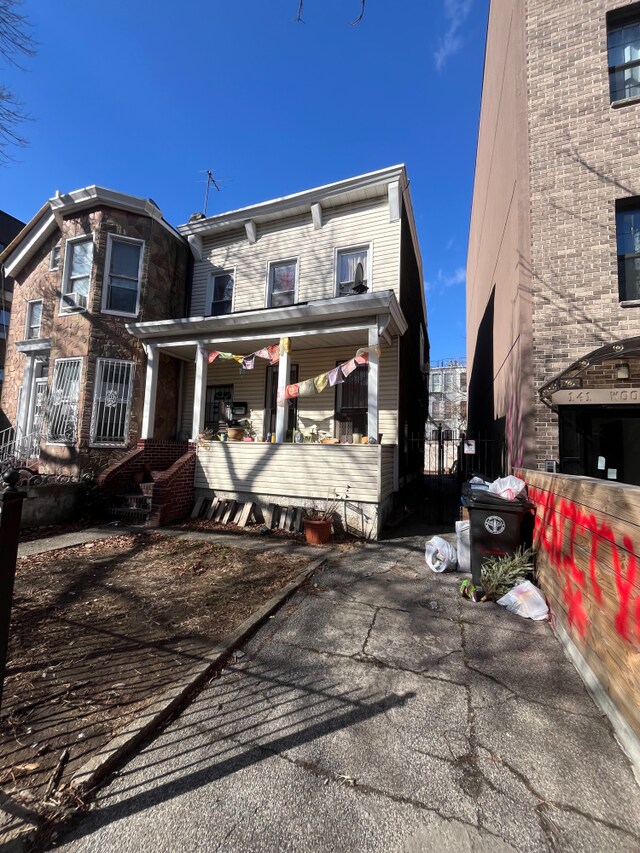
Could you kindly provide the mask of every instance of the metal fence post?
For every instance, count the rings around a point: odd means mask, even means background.
[[[0,494],[0,655],[0,710],[2,706],[2,698],[7,658],[9,633],[15,576],[19,534],[22,506],[25,494],[17,490],[19,474],[11,469],[2,476],[9,487]]]

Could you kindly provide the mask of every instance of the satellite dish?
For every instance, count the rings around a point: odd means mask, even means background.
[[[360,261],[355,268],[354,281],[352,288],[352,293],[359,294],[367,292],[368,288],[364,281],[364,270],[363,265]]]

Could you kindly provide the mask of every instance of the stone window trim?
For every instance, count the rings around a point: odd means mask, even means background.
[[[143,267],[145,252],[145,240],[109,232],[107,236],[107,245],[105,261],[102,294],[101,313],[115,316],[136,317],[140,314]],[[135,281],[137,286],[136,304],[134,312],[116,310],[108,307],[109,295],[111,284],[111,274],[110,270],[113,248],[116,243],[132,245],[138,245],[140,248],[137,275],[137,279],[132,277],[125,277],[131,281]]]
[[[267,269],[266,307],[285,307],[296,304],[298,301],[300,258],[297,256],[268,262]],[[275,271],[280,267],[286,266],[294,266],[294,287],[292,292],[293,296],[291,301],[283,302],[278,300],[279,304],[274,304],[274,299],[273,286],[275,278]],[[280,293],[285,293],[289,291],[280,291]],[[275,296],[280,295],[276,292]]]
[[[89,304],[93,274],[93,260],[95,252],[95,232],[90,233],[68,238],[65,243],[65,248],[63,264],[63,273],[58,316],[68,316],[73,314],[85,312]],[[87,293],[74,297],[75,305],[69,304],[69,297],[76,292],[74,288],[74,279],[79,277],[72,277],[72,270],[75,247],[83,243],[91,243],[91,266],[88,277]],[[84,299],[79,298],[84,295]]]
[[[334,260],[335,278],[335,290],[334,295],[337,297],[348,295],[354,295],[350,291],[344,292],[345,286],[351,286],[353,282],[341,281],[340,262],[342,257],[354,253],[363,253],[365,256],[364,281],[370,293],[371,289],[371,278],[373,247],[372,242],[364,242],[345,246],[336,247]]]

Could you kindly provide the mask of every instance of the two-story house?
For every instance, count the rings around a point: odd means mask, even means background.
[[[178,230],[189,241],[194,261],[188,318],[130,323],[127,330],[146,345],[147,365],[142,437],[148,441],[156,437],[159,412],[156,396],[168,373],[180,365],[179,436],[194,441],[224,432],[230,418],[246,418],[257,441],[247,442],[208,440],[198,442],[195,482],[197,494],[301,505],[321,502],[330,493],[349,494],[343,507],[350,527],[375,537],[397,492],[422,472],[426,392],[422,373],[427,357],[426,316],[421,261],[405,168],[397,166],[212,217],[194,217]]]
[[[12,426],[0,435],[0,446],[5,456],[39,460],[40,470],[97,471],[135,444],[139,437],[144,381],[144,354],[142,344],[128,333],[125,325],[133,320],[157,320],[184,314],[189,251],[186,240],[166,222],[154,202],[94,186],[50,198],[0,254],[4,275],[13,287],[12,315],[8,334],[2,406]],[[167,406],[158,417],[157,436],[175,437],[175,407]],[[178,373],[172,379],[166,371],[164,392],[175,398],[178,393]]]
[[[423,376],[428,356],[426,314],[420,254],[405,169],[397,166],[209,218],[199,214],[175,231],[152,202],[94,187],[50,199],[0,256],[6,274],[15,281],[14,314],[10,329],[4,404],[14,429],[7,436],[26,459],[38,455],[40,469],[95,470],[105,491],[119,492],[144,479],[144,495],[152,494],[150,523],[159,524],[183,514],[197,495],[301,506],[321,503],[335,492],[345,495],[341,510],[351,530],[375,537],[400,490],[422,473],[427,394]],[[253,441],[231,441],[236,420],[244,424]]]
[[[0,393],[4,379],[4,365],[8,330],[11,310],[12,294],[11,281],[5,281],[0,265]],[[22,228],[24,223],[0,209],[0,253]],[[4,430],[9,425],[6,421],[6,417],[0,407],[0,430]]]

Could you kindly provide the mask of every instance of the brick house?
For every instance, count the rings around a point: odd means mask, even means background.
[[[640,119],[640,4],[615,0],[566,0],[562,4],[543,0],[491,0],[467,267],[467,310],[469,386],[469,435],[506,443],[509,465],[544,468],[640,484],[637,442],[640,437],[640,150],[636,141]]]
[[[0,444],[23,458],[39,457],[40,471],[99,471],[135,444],[139,436],[144,384],[144,348],[125,328],[131,320],[157,320],[184,315],[189,254],[187,242],[165,220],[154,202],[92,186],[50,199],[0,254],[4,275],[13,285],[13,309],[8,336],[2,406],[11,424]],[[176,438],[176,404],[162,407],[157,426],[158,438]],[[167,367],[163,395],[176,400],[178,376]]]

